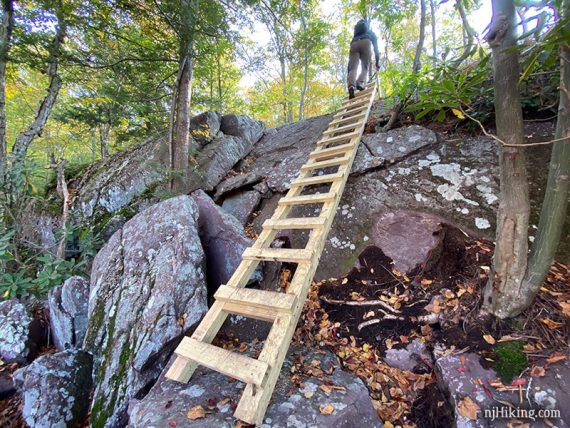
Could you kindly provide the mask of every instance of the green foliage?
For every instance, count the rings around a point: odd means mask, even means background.
[[[501,379],[505,383],[510,383],[517,376],[521,374],[528,365],[528,360],[526,355],[523,351],[524,341],[509,341],[507,342],[500,342],[494,345],[492,349],[493,352],[494,366]]]
[[[408,107],[408,111],[414,113],[417,119],[432,118],[441,122],[445,119],[447,112],[452,111],[458,118],[464,119],[461,109],[470,110],[470,114],[480,120],[484,120],[489,112],[484,109],[473,109],[475,104],[492,103],[492,83],[489,79],[490,70],[488,66],[489,56],[485,56],[477,63],[470,66],[447,64],[445,63],[435,68],[432,73],[420,79],[418,83],[418,101]]]

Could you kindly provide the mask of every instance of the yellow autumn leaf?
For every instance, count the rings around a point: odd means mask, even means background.
[[[492,345],[496,343],[496,340],[490,335],[483,335],[483,338],[487,343]]]
[[[206,415],[205,409],[200,405],[199,405],[190,409],[187,414],[187,418],[191,420],[195,420],[200,419],[205,417]]]
[[[334,406],[330,404],[320,408],[320,413],[326,415],[331,415],[334,411]]]
[[[477,420],[477,412],[480,411],[480,407],[468,396],[467,396],[459,402],[458,407],[458,411],[460,415],[465,417],[471,420]]]
[[[463,113],[460,110],[453,108],[452,107],[452,111],[454,115],[460,119],[465,119],[465,117]]]

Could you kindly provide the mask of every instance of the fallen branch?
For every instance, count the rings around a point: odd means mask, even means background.
[[[389,314],[387,314],[382,318],[377,318],[368,320],[361,323],[357,326],[358,331],[361,331],[362,329],[371,325],[377,324],[387,319],[396,320],[404,320],[404,318]]]
[[[402,313],[395,309],[383,301],[379,300],[374,300],[352,301],[346,301],[330,299],[325,296],[319,298],[329,304],[334,304],[354,306],[381,306],[389,311],[393,313]]]

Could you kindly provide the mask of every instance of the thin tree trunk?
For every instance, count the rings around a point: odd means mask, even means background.
[[[101,159],[108,157],[109,153],[109,144],[110,124],[108,123],[104,123],[99,126],[100,138],[100,151]]]
[[[171,182],[171,189],[176,192],[183,192],[187,189],[187,185],[189,164],[189,142],[190,136],[189,123],[192,70],[192,57],[189,51],[186,56],[180,62],[181,71],[177,89],[177,96],[175,106],[173,137],[171,147],[171,167],[174,172],[174,176]]]
[[[40,106],[34,120],[27,129],[18,135],[12,150],[14,157],[13,169],[15,174],[18,174],[22,167],[29,147],[34,139],[41,134],[57,98],[62,82],[58,72],[59,57],[61,52],[61,46],[66,35],[66,26],[58,11],[56,13],[58,20],[56,27],[56,34],[50,48],[49,64],[47,70],[47,74],[50,80],[50,82],[47,93]]]
[[[436,10],[434,0],[430,0],[431,25],[432,39],[432,46],[433,66],[435,67],[437,63],[437,58],[436,25],[436,16],[435,14]]]
[[[49,155],[51,159],[51,165],[48,167],[55,169],[57,174],[57,184],[56,188],[58,193],[63,199],[62,215],[61,219],[62,231],[62,236],[57,248],[56,257],[63,260],[65,258],[67,227],[67,222],[69,214],[70,196],[65,176],[65,167],[67,162],[63,159],[56,163],[53,153]]]
[[[6,167],[7,155],[6,126],[5,97],[6,81],[6,70],[13,26],[14,22],[13,11],[13,0],[3,0],[3,13],[0,31],[0,187],[2,187],[4,180]]]
[[[549,174],[537,232],[530,254],[526,277],[523,286],[527,290],[525,294],[528,298],[526,303],[530,304],[545,279],[551,265],[560,240],[566,216],[570,186],[570,42],[562,41],[560,48],[560,97],[555,139],[567,138],[566,140],[555,144],[552,149],[549,167]],[[570,0],[564,0],[562,9],[567,18],[570,10]],[[567,31],[570,31],[570,21],[566,26]]]
[[[283,107],[283,116],[284,122],[287,122],[288,117],[287,100],[287,95],[286,72],[286,68],[285,59],[282,57],[279,58],[280,64],[281,78],[283,86],[282,89],[282,95],[283,99],[282,103]]]
[[[222,85],[221,70],[221,66],[220,55],[218,52],[217,57],[217,82],[218,102],[217,104],[218,110],[222,111],[222,106],[223,102],[222,101]]]
[[[464,37],[464,47],[462,55],[458,59],[454,61],[456,65],[460,64],[472,53],[473,49],[473,41],[476,33],[469,23],[468,19],[463,2],[465,0],[456,0],[456,7],[461,18],[462,22],[462,26]]]
[[[303,34],[304,40],[304,66],[303,85],[301,91],[300,97],[299,108],[298,121],[303,120],[304,116],[304,105],[305,97],[308,86],[308,76],[309,60],[308,56],[307,35],[307,28],[303,8],[304,6],[302,1],[300,1],[300,14],[301,26]]]
[[[420,8],[421,12],[420,19],[420,33],[418,43],[416,49],[412,70],[414,74],[418,73],[421,67],[421,53],[423,49],[425,37],[425,31],[426,9],[426,5],[425,0],[420,0]]]
[[[522,301],[527,299],[521,287],[527,266],[528,244],[528,223],[530,210],[525,151],[521,148],[501,146],[499,150],[500,182],[500,201],[497,220],[496,243],[492,271],[484,293],[483,311],[501,318],[511,317],[520,312]],[[523,124],[518,85],[519,73],[518,52],[516,48],[515,31],[515,8],[512,0],[493,0],[493,19],[487,39],[492,49],[494,80],[496,126],[499,139],[510,144],[523,144]]]

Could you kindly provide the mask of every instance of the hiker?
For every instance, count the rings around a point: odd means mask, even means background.
[[[372,46],[374,49],[376,70],[379,70],[379,52],[377,42],[377,38],[375,34],[370,28],[368,23],[365,19],[361,19],[357,23],[354,29],[354,36],[350,45],[350,49],[348,67],[348,82],[349,99],[354,98],[355,89],[363,90],[365,85],[368,80],[369,68],[372,55]],[[359,62],[361,66],[361,71],[357,80],[357,73]]]

